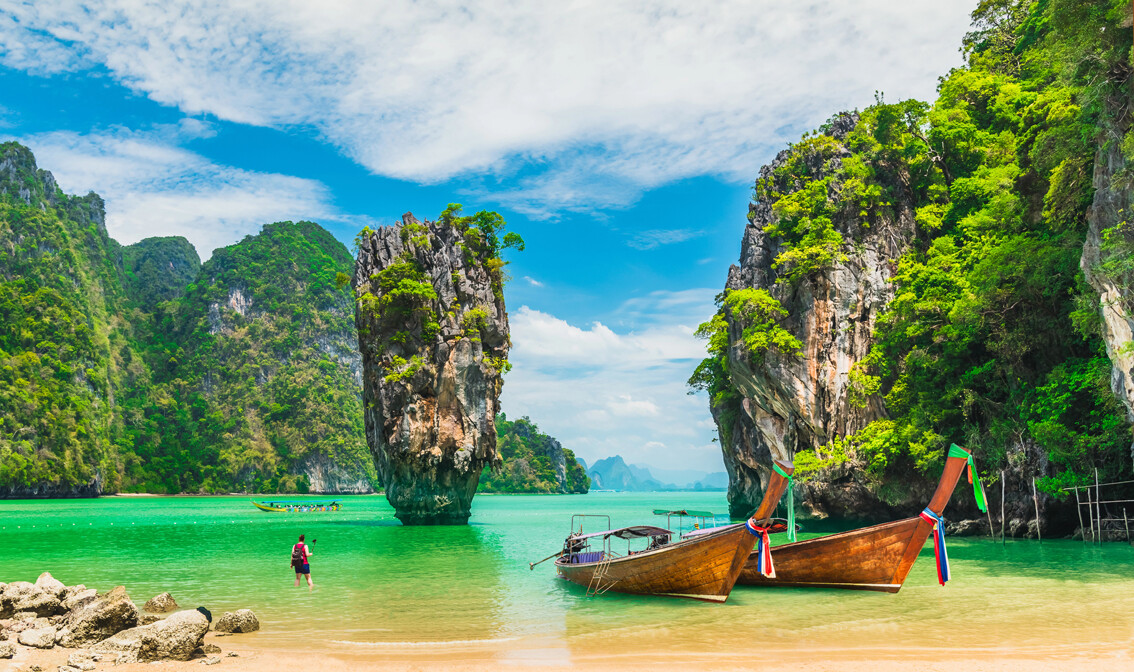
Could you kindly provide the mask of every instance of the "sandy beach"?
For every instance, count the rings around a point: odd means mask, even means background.
[[[384,647],[380,650],[348,654],[324,648],[324,643],[315,638],[302,647],[280,649],[256,647],[255,636],[234,635],[221,638],[211,631],[205,641],[220,647],[219,662],[209,668],[237,672],[344,672],[354,670],[477,670],[566,668],[588,670],[625,670],[634,668],[716,670],[758,669],[767,672],[929,672],[1005,672],[1023,670],[1034,672],[1063,672],[1069,670],[1090,670],[1096,672],[1116,672],[1134,669],[1130,641],[1086,651],[1071,643],[1040,650],[1007,646],[981,651],[929,649],[888,653],[880,649],[864,656],[861,650],[849,651],[832,649],[780,651],[761,649],[758,643],[737,642],[736,650],[713,652],[693,650],[659,657],[651,651],[599,650],[583,652],[560,649],[516,649],[503,642],[491,646],[447,647]],[[36,666],[46,672],[65,664],[73,649],[38,650],[21,647],[16,657],[0,664],[0,671],[27,672]],[[115,665],[104,661],[96,668],[124,672],[200,670],[205,659]]]

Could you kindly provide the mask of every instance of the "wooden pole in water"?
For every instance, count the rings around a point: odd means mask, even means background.
[[[1040,520],[1040,514],[1038,506],[1038,498],[1035,479],[1034,476],[1032,480],[1033,490],[1033,497],[1036,513],[1037,534],[1037,538],[1041,544],[1042,542],[1042,536],[1040,528],[1041,521]]]
[[[1004,469],[1001,472],[1002,497],[1001,518],[1001,536],[1002,544],[1005,543],[1005,507],[1006,485],[1006,473]]]
[[[1091,535],[1091,542],[1095,542],[1094,511],[1091,490],[1088,485],[1085,489],[1087,501],[1086,504],[1088,511],[1088,519]]]
[[[1099,487],[1099,482],[1098,469],[1095,467],[1096,485],[1095,499],[1096,507],[1096,512],[1098,520],[1098,529],[1099,533],[1098,538],[1099,543],[1101,544],[1102,538],[1101,499]]]
[[[1086,543],[1086,533],[1087,531],[1083,523],[1081,512],[1081,501],[1078,486],[1074,487],[1077,505],[1077,512],[1080,523],[1080,529],[1082,540]]]
[[[984,501],[986,504],[986,514],[988,518],[990,537],[995,541],[995,533],[991,518],[991,506],[988,505],[989,499],[985,490],[983,480],[980,484]]]

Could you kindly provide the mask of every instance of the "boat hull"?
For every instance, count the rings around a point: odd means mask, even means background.
[[[762,577],[756,569],[756,556],[750,556],[738,580],[743,585],[808,586],[880,591],[894,593],[899,591],[933,528],[931,523],[919,516],[771,548],[772,563],[775,568],[775,578]],[[949,456],[946,462],[941,478],[927,508],[939,516],[944,510],[966,465],[966,458]]]
[[[622,593],[660,595],[724,603],[734,586],[755,543],[755,538],[742,524],[729,527],[721,531],[678,542],[663,548],[601,562],[571,564],[562,559],[556,561],[557,572],[562,577],[595,593],[611,591]]]
[[[919,516],[836,534],[774,547],[771,552],[776,578],[765,577],[756,570],[754,557],[749,559],[738,580],[741,585],[767,585],[823,587],[878,591],[894,593],[898,592],[933,528]]]

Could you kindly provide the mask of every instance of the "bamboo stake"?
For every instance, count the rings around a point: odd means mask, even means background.
[[[1006,477],[1005,470],[1001,470],[1002,497],[1001,518],[1001,538],[1002,544],[1005,543],[1005,508],[1006,486]]]
[[[1086,543],[1086,528],[1083,523],[1081,507],[1082,508],[1079,491],[1079,487],[1075,487],[1075,493],[1077,505],[1077,512],[1080,524],[1080,529],[1082,540]]]
[[[1126,528],[1127,538],[1128,544],[1130,541],[1130,536],[1129,525],[1127,517],[1127,512],[1124,506],[1123,512],[1124,518],[1124,523]]]
[[[1090,527],[1091,537],[1091,542],[1095,542],[1094,512],[1091,491],[1088,485],[1085,489],[1087,500],[1086,504],[1088,511],[1088,522]]]
[[[1095,467],[1096,485],[1096,496],[1095,500],[1096,504],[1096,511],[1098,522],[1098,529],[1099,531],[1098,540],[1101,545],[1102,538],[1102,528],[1101,507],[1100,503],[1101,497],[1099,487],[1099,482],[1098,469]]]
[[[1040,528],[1041,523],[1040,518],[1040,514],[1038,504],[1038,498],[1035,479],[1034,476],[1032,480],[1033,490],[1033,500],[1035,505],[1037,530],[1037,538],[1041,544],[1042,542],[1042,536]]]
[[[986,504],[986,516],[987,514],[990,533],[990,537],[995,541],[995,533],[991,518],[991,506],[987,505],[990,500],[987,496],[983,481],[980,483],[983,499]]]

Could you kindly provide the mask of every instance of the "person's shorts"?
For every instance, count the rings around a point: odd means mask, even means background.
[[[295,570],[296,574],[310,574],[309,563],[304,563],[300,565],[292,565]]]

